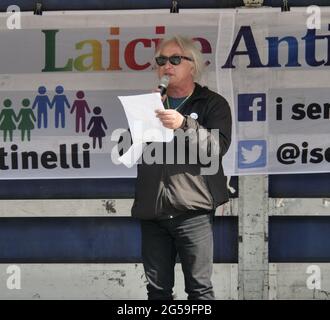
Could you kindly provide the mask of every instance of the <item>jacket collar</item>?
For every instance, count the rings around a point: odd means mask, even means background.
[[[205,86],[203,87],[199,84],[195,82],[195,88],[193,92],[193,93],[190,98],[192,102],[193,101],[203,99],[207,99],[208,97],[208,88]]]

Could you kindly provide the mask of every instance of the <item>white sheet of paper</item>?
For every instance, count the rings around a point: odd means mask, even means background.
[[[164,109],[159,92],[155,93],[127,96],[120,96],[118,97],[122,104],[127,118],[131,133],[133,144],[125,154],[117,159],[128,167],[133,166],[141,156],[143,152],[143,147],[146,142],[168,142],[172,140],[174,135],[173,130],[165,128],[156,116],[155,109]]]

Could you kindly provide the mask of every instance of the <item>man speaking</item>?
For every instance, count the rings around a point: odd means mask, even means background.
[[[216,207],[228,201],[226,182],[221,162],[222,157],[228,149],[231,141],[231,113],[227,102],[222,96],[198,84],[204,65],[202,55],[192,39],[180,36],[162,41],[156,53],[155,59],[159,78],[165,77],[169,80],[166,94],[163,99],[165,110],[157,110],[156,115],[164,127],[174,130],[174,139],[170,143],[186,154],[193,152],[197,154],[197,161],[191,161],[192,157],[185,157],[185,162],[177,161],[178,151],[174,155],[174,162],[166,163],[167,156],[162,163],[148,164],[142,160],[138,167],[135,199],[132,209],[132,216],[141,219],[142,245],[142,256],[147,282],[148,299],[173,300],[174,270],[177,254],[180,258],[185,281],[185,290],[189,299],[215,299],[211,280],[213,261],[213,222]],[[201,174],[208,165],[201,161],[202,156],[211,153],[215,154],[219,165],[213,174]],[[179,135],[188,133],[179,145]],[[146,145],[144,152],[148,152],[148,148],[152,148],[153,143]],[[168,143],[163,143],[164,151]]]

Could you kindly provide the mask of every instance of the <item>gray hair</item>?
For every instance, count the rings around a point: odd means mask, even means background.
[[[200,50],[199,50],[195,44],[193,39],[188,37],[179,35],[172,36],[174,37],[163,39],[157,48],[157,50],[155,56],[158,56],[163,48],[170,43],[174,43],[178,45],[186,55],[187,55],[193,59],[192,64],[193,62],[194,68],[194,80],[197,80],[196,81],[200,80],[202,75],[203,71],[205,65],[203,61],[203,57]]]

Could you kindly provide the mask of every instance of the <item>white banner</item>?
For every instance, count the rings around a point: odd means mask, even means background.
[[[1,88],[0,95],[0,173],[0,177],[4,179],[59,178],[136,177],[136,166],[129,168],[115,161],[112,155],[118,139],[117,130],[129,128],[124,110],[117,96],[151,93],[158,83],[154,68],[153,58],[156,46],[164,37],[179,33],[186,34],[195,38],[209,66],[203,81],[217,91],[214,60],[217,37],[218,14],[198,14],[199,23],[196,23],[196,15],[185,15],[183,21],[170,14],[135,14],[131,12],[119,14],[115,12],[98,14],[70,13],[38,17],[28,16],[22,18],[22,30],[11,30],[3,29],[0,33],[1,44],[0,57]]]
[[[226,171],[239,175],[326,172],[330,172],[330,141],[329,137],[330,103],[329,85],[330,77],[329,69],[330,63],[330,36],[329,11],[322,11],[319,29],[307,29],[312,18],[306,12],[264,13],[259,15],[246,13],[227,14],[220,18],[219,29],[219,50],[217,56],[219,91],[223,93],[231,103],[235,127],[231,152],[232,157]]]
[[[226,97],[231,107],[234,122],[232,146],[224,159],[225,171],[227,175],[309,172],[328,172],[330,159],[329,138],[329,95],[328,91],[329,75],[329,34],[327,22],[330,14],[324,13],[320,30],[308,30],[306,24],[307,13],[280,13],[276,9],[245,11],[226,10],[209,13],[198,12],[188,13],[180,12],[180,19],[174,14],[111,13],[53,13],[41,16],[23,15],[21,30],[9,30],[5,28],[5,15],[0,17],[0,38],[1,42],[0,59],[0,179],[123,177],[135,177],[137,168],[127,168],[112,161],[111,152],[116,143],[112,138],[115,130],[129,127],[118,97],[151,92],[157,84],[153,60],[156,45],[165,37],[175,34],[184,34],[194,37],[203,54],[207,67],[202,82]]]

